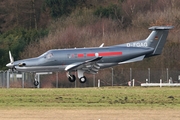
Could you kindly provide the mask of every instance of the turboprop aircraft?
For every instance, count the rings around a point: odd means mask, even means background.
[[[77,71],[77,76],[79,79],[80,83],[85,83],[87,79],[84,75],[84,73],[90,73],[94,74],[98,73],[99,69],[110,67],[121,64],[126,63],[134,62],[143,60],[145,58],[161,54],[164,45],[166,41],[166,40],[169,30],[173,28],[173,26],[155,26],[148,28],[153,31],[150,34],[146,39],[128,43],[111,46],[106,46],[105,48],[103,43],[100,47],[83,48],[61,49],[53,49],[46,52],[38,57],[14,61],[10,51],[9,52],[10,62],[6,66],[13,70],[15,70],[25,72],[35,72],[33,73],[42,72],[65,71],[70,82],[74,82],[76,79],[75,75],[72,74],[72,72]],[[39,83],[35,80],[33,85],[37,86]]]

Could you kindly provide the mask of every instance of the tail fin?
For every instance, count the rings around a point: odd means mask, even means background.
[[[141,40],[133,42],[123,44],[117,45],[119,46],[134,47],[150,47],[154,49],[152,53],[145,56],[146,57],[148,57],[158,55],[162,53],[162,50],[166,41],[166,39],[168,35],[169,30],[173,28],[173,26],[154,26],[149,28],[151,31],[152,29],[152,31],[148,37],[144,40]]]
[[[162,50],[166,41],[166,39],[168,35],[169,30],[173,28],[173,26],[155,26],[148,28],[153,31],[151,33],[145,40],[145,43],[146,41],[148,47],[150,47],[154,48],[154,50],[152,54],[148,55],[148,57],[151,56],[158,55],[162,53]]]

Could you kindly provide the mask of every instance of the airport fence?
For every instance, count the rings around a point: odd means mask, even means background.
[[[115,68],[106,68],[108,69],[103,69],[99,71],[99,73],[94,75],[90,74],[84,74],[87,78],[87,82],[83,84],[81,84],[77,79],[75,83],[70,83],[67,78],[65,74],[67,73],[63,72],[37,73],[38,80],[41,84],[37,87],[40,88],[71,88],[78,87],[76,88],[87,87],[97,87],[98,85],[103,86],[127,86],[132,82],[133,78],[135,82],[134,86],[140,86],[142,82],[143,83],[159,83],[160,79],[162,79],[163,83],[170,83],[168,82],[176,83],[180,83],[180,71],[166,68],[164,69],[155,69],[149,68],[145,69],[131,68],[124,68],[116,70]],[[35,73],[30,73],[12,72],[8,70],[6,71],[0,71],[0,87],[3,88],[33,88],[35,87],[33,83],[35,77]]]

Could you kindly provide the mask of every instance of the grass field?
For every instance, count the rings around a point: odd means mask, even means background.
[[[154,87],[148,88],[138,87],[132,88],[134,87],[106,87],[102,88],[80,88],[58,89],[1,89],[0,96],[0,104],[1,108],[6,107],[62,107],[66,108],[70,107],[93,107],[97,108],[102,107],[112,107],[123,108],[142,107],[149,108],[153,107],[162,108],[180,108],[180,88],[176,87],[169,87],[159,88]]]
[[[36,120],[54,119],[74,120],[110,120],[108,119],[115,120],[124,119],[133,120],[152,120],[171,120],[169,119],[179,120],[180,116],[180,87],[164,87],[160,88],[156,87],[145,88],[141,87],[105,87],[103,88],[73,88],[47,89],[1,89],[0,94],[0,119],[7,120],[12,120],[16,119],[21,120],[27,120],[31,119]]]

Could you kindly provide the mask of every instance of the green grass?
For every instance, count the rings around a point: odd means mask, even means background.
[[[107,107],[120,108],[135,108],[139,107],[144,108],[180,108],[180,88],[178,87],[165,87],[161,88],[155,87],[148,88],[138,87],[105,87],[103,88],[70,88],[64,89],[66,88],[54,89],[1,89],[0,92],[0,108],[11,107],[17,108],[22,107],[48,107],[75,108],[90,108],[88,107],[95,108]]]

